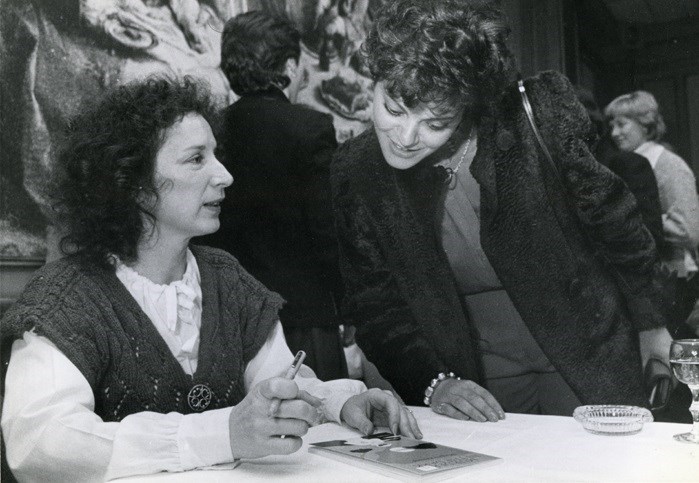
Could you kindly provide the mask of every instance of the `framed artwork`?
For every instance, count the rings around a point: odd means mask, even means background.
[[[58,256],[57,239],[47,227],[52,208],[47,195],[47,183],[51,176],[53,152],[67,121],[85,97],[94,97],[110,87],[158,72],[180,76],[189,74],[206,79],[221,108],[235,99],[220,68],[220,36],[226,20],[245,11],[257,9],[288,16],[302,33],[302,54],[300,62],[308,74],[308,87],[300,93],[298,101],[316,109],[333,114],[338,138],[341,142],[359,133],[368,127],[371,102],[371,82],[358,52],[371,24],[372,16],[381,0],[38,0],[4,0],[0,5],[0,99],[4,108],[0,111],[0,264],[24,260],[33,263]]]
[[[308,88],[299,94],[299,101],[319,110],[333,114],[338,138],[341,142],[362,132],[370,123],[372,96],[372,81],[360,50],[370,28],[374,14],[382,4],[382,0],[287,0],[284,6],[288,17],[294,21],[302,33],[302,53],[300,62],[308,74]]]
[[[224,107],[230,100],[228,84],[220,69],[220,33],[226,20],[247,8],[247,0],[42,0],[28,2],[24,0],[3,0],[0,4],[0,97],[3,106],[0,115],[0,261],[40,260],[57,255],[56,240],[47,228],[52,209],[47,193],[47,182],[51,178],[54,149],[68,120],[85,98],[97,96],[106,89],[154,73],[165,73],[175,76],[193,75],[207,80],[218,104]]]

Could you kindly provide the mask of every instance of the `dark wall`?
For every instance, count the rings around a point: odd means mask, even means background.
[[[582,0],[574,4],[579,42],[577,50],[579,52],[577,70],[587,74],[582,79],[594,92],[600,105],[604,106],[616,96],[638,89],[648,90],[657,98],[668,127],[666,139],[697,173],[699,169],[699,19],[691,17],[671,22],[651,24],[630,24],[614,19],[601,0]]]

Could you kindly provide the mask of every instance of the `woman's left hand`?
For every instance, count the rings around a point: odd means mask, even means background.
[[[669,356],[670,346],[673,339],[665,327],[652,329],[639,332],[639,337],[642,366],[645,369],[647,362],[652,358],[658,359],[670,367]]]
[[[353,396],[346,401],[341,411],[341,419],[350,426],[357,429],[366,435],[370,435],[373,431],[375,426],[388,426],[393,433],[419,439],[423,437],[413,413],[390,392],[374,388],[363,393]]]

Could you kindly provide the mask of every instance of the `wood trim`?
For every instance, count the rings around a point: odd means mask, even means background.
[[[44,258],[11,258],[0,258],[0,312],[7,307],[17,299],[35,272],[45,264]]]
[[[29,268],[38,269],[46,263],[45,259],[41,257],[32,258],[28,258],[0,257],[0,270],[6,267],[13,267]]]

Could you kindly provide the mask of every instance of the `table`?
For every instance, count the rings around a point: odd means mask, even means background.
[[[503,462],[493,465],[466,469],[463,473],[447,481],[509,482],[590,481],[646,481],[699,482],[699,446],[674,441],[672,435],[690,430],[690,425],[666,423],[647,423],[639,434],[628,436],[602,436],[588,433],[571,417],[508,414],[505,420],[495,423],[482,423],[459,421],[435,414],[427,408],[413,408],[426,440],[451,446],[501,457]],[[289,481],[347,483],[390,481],[397,480],[320,456],[308,453],[308,443],[357,436],[356,432],[335,424],[324,424],[310,429],[304,440],[304,447],[293,455],[268,457],[244,462],[234,469],[203,470],[181,473],[162,473],[145,477],[126,478],[124,482],[165,482]]]

